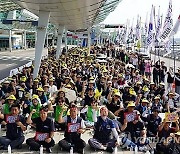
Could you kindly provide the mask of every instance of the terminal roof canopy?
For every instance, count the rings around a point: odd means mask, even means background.
[[[23,8],[24,8],[37,15],[38,16],[40,10],[45,11],[50,11],[50,22],[57,25],[65,25],[69,31],[70,30],[74,31],[77,30],[86,30],[89,26],[90,28],[93,24],[97,24],[103,21],[111,11],[113,11],[117,5],[121,0],[13,0],[14,2]]]

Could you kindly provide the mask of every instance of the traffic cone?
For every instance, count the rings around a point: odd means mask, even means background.
[[[175,92],[175,81],[173,81],[172,86],[172,92]]]

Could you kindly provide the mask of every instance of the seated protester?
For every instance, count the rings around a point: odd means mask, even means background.
[[[30,101],[31,94],[29,93],[27,93],[24,98],[23,111],[23,115],[29,114],[30,112],[30,107],[32,104],[31,99]]]
[[[97,120],[98,115],[99,117],[99,109],[97,101],[94,99],[90,101],[91,105],[92,106],[88,106],[84,107],[81,111],[81,114],[84,114],[85,119],[85,123],[86,127],[90,127],[94,126],[94,122],[98,121]]]
[[[88,93],[86,94],[84,99],[83,100],[83,106],[87,106],[85,105],[90,106],[90,104],[91,106],[90,101],[94,99],[94,95],[95,95],[94,89],[90,88],[88,89]]]
[[[167,146],[169,142],[169,140],[168,140],[170,136],[171,133],[175,133],[175,132],[179,131],[179,123],[180,122],[176,121],[176,127],[170,127],[171,121],[169,121],[165,119],[164,120],[160,126],[159,127],[158,135],[159,139],[159,141],[156,145],[156,149],[155,154],[159,154],[163,152],[163,153],[167,154],[166,153],[168,149],[168,146]]]
[[[128,116],[132,117],[132,119],[133,121],[136,115],[137,111],[136,109],[135,111],[135,107],[136,107],[134,102],[133,101],[129,101],[129,102],[126,109],[120,111],[118,115],[119,119],[118,119],[122,126],[124,123],[125,116],[130,115]]]
[[[112,99],[112,96],[111,98],[112,92],[110,92],[108,96],[108,101],[106,105],[108,110],[112,112],[113,114],[117,116],[120,111],[124,109],[122,108],[124,108],[122,103],[120,99],[120,92],[115,92]]]
[[[146,126],[147,128],[147,136],[150,137],[157,137],[158,133],[158,130],[160,125],[162,121],[161,117],[158,115],[160,111],[158,107],[154,107],[152,111],[153,113],[148,115],[146,120],[147,124]]]
[[[44,104],[48,102],[46,95],[44,95],[44,91],[42,87],[39,87],[37,90],[37,96],[38,94],[40,101],[41,99],[41,104]]]
[[[44,94],[47,98],[48,101],[51,96],[51,93],[49,91],[49,85],[45,85],[43,86]]]
[[[77,116],[78,112],[77,106],[75,104],[71,104],[70,109],[70,115],[68,116],[63,117],[63,112],[61,112],[59,119],[59,123],[64,123],[65,121],[65,128],[64,139],[59,141],[59,143],[58,143],[61,149],[68,151],[69,151],[72,146],[74,151],[79,153],[83,153],[83,150],[86,145],[85,141],[81,139],[81,134],[85,132],[85,126],[84,121],[81,117]]]
[[[165,106],[167,112],[174,112],[176,107],[177,107],[176,102],[176,100],[179,96],[179,94],[176,95],[175,93],[171,92],[170,93],[169,91],[168,96],[163,96],[163,99],[165,102],[166,103]]]
[[[151,106],[151,109],[154,109],[152,108],[157,107],[158,108],[161,113],[163,108],[161,103],[160,101],[160,99],[161,101],[160,96],[156,96],[154,99],[154,101]]]
[[[65,91],[61,89],[58,91],[58,93],[56,98],[58,102],[59,98],[65,98],[65,104],[70,105],[68,98],[65,97]]]
[[[63,123],[59,123],[59,120],[61,112],[63,112],[63,117],[67,115],[67,106],[65,104],[65,98],[59,98],[59,100],[55,102],[56,104],[54,107],[51,102],[48,107],[50,109],[48,110],[54,111],[55,121],[55,128],[62,130],[65,130],[65,124]]]
[[[147,133],[146,130],[145,126],[140,117],[140,113],[137,112],[136,114],[132,115],[133,114],[124,116],[124,123],[122,127],[121,128],[122,131],[124,131],[124,130],[129,132],[131,137],[131,141],[129,145],[127,145],[128,138],[124,137],[122,139],[122,144],[126,146],[132,146],[132,147],[134,150],[136,145],[137,146],[139,151],[146,151],[146,146],[148,143],[147,137],[146,134]],[[131,104],[128,105],[131,106]],[[133,117],[134,115],[134,119]]]
[[[51,118],[47,117],[48,112],[48,108],[43,106],[40,109],[40,117],[39,117],[32,119],[32,115],[36,112],[35,109],[32,110],[27,119],[27,124],[32,124],[33,122],[36,126],[36,130],[35,137],[27,139],[26,142],[26,143],[30,148],[30,150],[33,150],[38,151],[40,148],[42,144],[44,148],[45,147],[47,152],[50,153],[52,152],[51,149],[55,144],[55,141],[53,140],[54,132],[55,129],[53,120]]]
[[[112,81],[108,81],[107,83],[107,87],[106,90],[102,93],[103,97],[105,95],[106,100],[112,88]]]
[[[10,114],[11,110],[10,112],[10,107],[15,103],[16,99],[17,98],[13,95],[10,95],[10,96],[6,98],[5,104],[3,106],[3,114],[6,114],[4,115],[9,114]]]
[[[151,112],[151,111],[148,105],[150,104],[148,104],[149,102],[145,97],[144,100],[143,98],[141,102],[138,106],[137,105],[135,109],[139,111],[141,115],[141,119],[144,121],[146,121],[147,114],[148,116]]]
[[[94,126],[94,135],[92,139],[91,137],[88,141],[89,144],[92,148],[100,150],[104,150],[109,152],[113,152],[116,145],[119,144],[119,137],[114,124],[112,120],[107,117],[108,115],[108,109],[106,107],[102,107],[100,110],[100,115],[97,120],[97,121]],[[113,133],[113,136],[116,137],[112,139],[111,137],[111,133]]]
[[[37,118],[40,116],[40,110],[41,106],[40,101],[38,95],[35,95],[35,93],[32,97],[32,105],[30,105],[30,112],[28,113],[30,113],[34,110],[33,114],[32,115],[32,119]]]
[[[23,147],[22,146],[23,141],[24,143],[25,138],[22,132],[26,130],[26,123],[25,118],[21,115],[19,114],[20,110],[20,108],[19,104],[12,104],[10,108],[10,114],[6,114],[5,117],[6,121],[5,123],[7,128],[6,131],[6,136],[0,137],[0,144],[2,149],[8,149],[8,145],[10,145],[12,149],[19,148]]]
[[[180,131],[176,132],[178,133],[175,133],[172,139],[172,140],[168,146],[167,150],[168,152],[168,154],[175,154],[180,153]]]

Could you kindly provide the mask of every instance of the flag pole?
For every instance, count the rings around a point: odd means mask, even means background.
[[[175,45],[174,36],[173,37],[173,49],[174,61],[174,79],[175,77],[175,56],[174,45]]]

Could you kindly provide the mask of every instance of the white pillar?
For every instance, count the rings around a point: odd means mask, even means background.
[[[9,49],[11,53],[12,51],[12,30],[9,30]]]
[[[26,36],[26,29],[24,32],[24,48],[26,51],[27,47]]]
[[[90,55],[91,42],[90,29],[89,27],[88,30],[88,47],[87,45],[88,49],[88,55]]]
[[[40,65],[42,56],[42,52],[43,52],[44,45],[47,29],[47,27],[48,25],[50,12],[40,11],[39,14],[39,18],[37,30],[37,40],[35,48],[35,56],[34,67],[33,78],[36,78],[38,75]]]
[[[61,54],[62,38],[64,29],[64,26],[59,26],[58,28],[58,32],[57,45],[56,58],[57,60]]]
[[[65,29],[65,37],[64,35],[65,41],[65,47],[67,53],[67,29]]]

